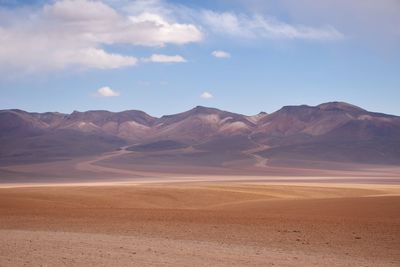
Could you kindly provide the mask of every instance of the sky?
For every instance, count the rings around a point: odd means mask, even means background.
[[[372,111],[400,115],[400,0],[295,0],[204,0],[200,1],[166,0],[104,0],[100,1],[78,0],[0,0],[0,109],[16,108],[34,112],[55,111],[69,113],[75,110],[102,110],[119,111],[133,109],[142,110],[154,116],[178,113],[198,105],[214,107],[248,115],[256,114],[261,111],[272,112],[286,105],[313,105],[333,101],[345,101]]]

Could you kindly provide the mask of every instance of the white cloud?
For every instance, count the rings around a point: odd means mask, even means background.
[[[157,54],[153,54],[149,58],[145,58],[142,60],[146,62],[165,63],[182,63],[187,62],[185,58],[179,55],[169,55]]]
[[[209,99],[213,98],[213,95],[209,92],[206,91],[204,92],[199,96],[204,99]]]
[[[35,9],[0,9],[0,70],[11,70],[15,72],[33,72],[63,69],[69,67],[109,69],[118,68],[135,65],[138,61],[134,56],[107,52],[106,45],[122,44],[161,47],[168,44],[174,44],[181,45],[194,42],[200,42],[203,38],[203,34],[195,24],[181,23],[162,14],[145,12],[130,14],[116,9],[100,1],[78,0],[59,0]]]
[[[231,12],[226,12],[220,13],[208,10],[204,10],[201,16],[204,24],[212,31],[218,34],[227,35],[235,37],[259,39],[295,39],[316,40],[320,41],[327,40],[334,40],[343,39],[344,35],[331,26],[321,27],[318,28],[301,25],[292,25],[273,18],[269,18],[261,15],[255,15],[251,16],[244,14],[238,14]]]
[[[229,58],[231,57],[230,53],[229,53],[225,51],[219,50],[215,50],[217,51],[213,51],[212,54],[214,57],[219,58],[225,58],[223,59]]]
[[[106,86],[104,87],[102,87],[97,90],[98,95],[104,97],[113,97],[120,96],[120,93],[113,90],[110,87]]]
[[[67,64],[84,66],[89,68],[106,69],[111,69],[135,65],[138,61],[137,58],[129,56],[125,56],[117,54],[108,53],[101,49],[93,48],[87,48],[80,50],[59,52],[54,59],[54,63],[61,65]]]
[[[187,24],[171,23],[167,21],[161,15],[152,13],[142,13],[136,16],[130,16],[129,19],[132,28],[130,32],[127,32],[128,35],[122,37],[122,41],[128,42],[128,43],[151,46],[162,46],[167,43],[176,44],[184,44],[201,41],[204,38],[202,33],[194,24]]]

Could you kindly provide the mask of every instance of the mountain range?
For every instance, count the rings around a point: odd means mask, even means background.
[[[396,165],[400,164],[400,117],[367,111],[359,107],[343,102],[332,102],[314,106],[286,106],[270,114],[262,112],[252,117],[213,108],[198,106],[186,112],[155,118],[142,111],[132,110],[120,112],[98,111],[74,112],[69,115],[55,112],[33,113],[14,109],[0,111],[0,165],[10,165],[61,160],[101,154],[123,148],[142,156],[131,158],[132,164],[146,163],[151,158],[151,162],[171,162],[175,161],[179,164],[193,164],[218,165],[241,164],[245,165],[264,164],[296,164],[300,162],[342,162]]]

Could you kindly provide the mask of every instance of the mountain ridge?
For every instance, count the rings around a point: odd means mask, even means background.
[[[184,112],[158,117],[154,117],[140,110],[129,110],[118,112],[112,112],[104,110],[92,110],[83,112],[75,111],[69,114],[55,112],[31,113],[19,109],[0,110],[0,163],[25,162],[32,158],[39,160],[61,159],[107,152],[124,145],[137,145],[144,154],[148,148],[151,152],[175,150],[192,148],[207,153],[235,155],[235,158],[249,156],[248,151],[257,151],[258,156],[268,157],[270,161],[292,159],[302,159],[364,162],[382,164],[388,163],[395,164],[400,163],[400,117],[381,113],[372,112],[344,102],[329,102],[314,106],[303,105],[295,106],[285,106],[278,110],[269,114],[262,112],[256,115],[250,116],[208,107],[198,106]],[[255,153],[250,155],[256,157]]]

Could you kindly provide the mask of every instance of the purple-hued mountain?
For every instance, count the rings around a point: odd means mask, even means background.
[[[82,156],[94,155],[128,146],[130,150],[140,153],[162,153],[167,151],[167,155],[175,155],[207,158],[226,157],[233,161],[248,158],[250,163],[252,157],[264,158],[273,163],[312,161],[350,162],[378,164],[400,164],[400,117],[367,111],[356,106],[341,102],[333,102],[314,106],[287,106],[271,114],[261,113],[252,117],[216,109],[199,106],[182,113],[155,118],[141,111],[134,110],[119,112],[99,111],[75,112],[71,114],[51,113],[31,113],[20,110],[0,110],[0,164],[4,165],[59,160]],[[192,154],[182,152],[191,150]]]

